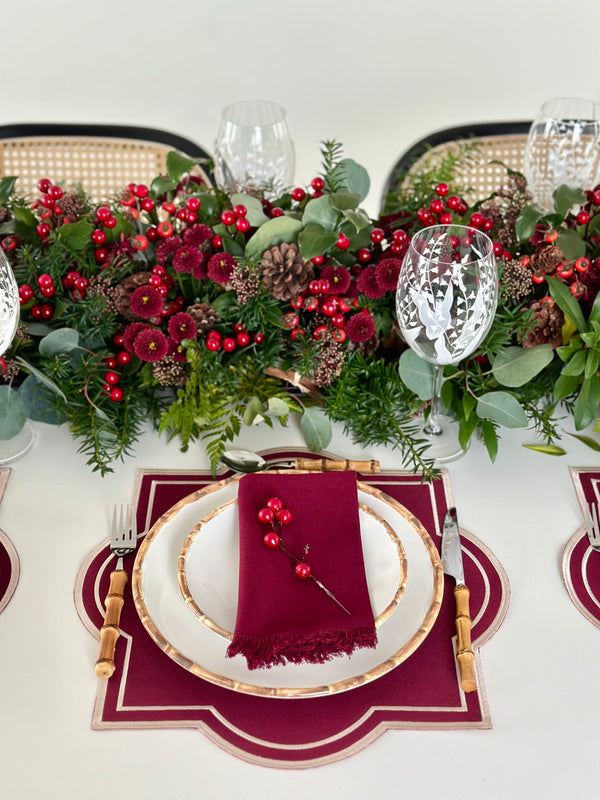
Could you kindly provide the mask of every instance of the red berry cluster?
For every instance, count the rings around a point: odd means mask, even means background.
[[[318,341],[326,332],[330,332],[334,340],[341,343],[346,340],[347,336],[344,330],[347,319],[345,315],[358,307],[358,299],[351,300],[330,293],[330,285],[328,280],[321,278],[312,280],[309,284],[307,291],[293,299],[290,303],[292,311],[284,315],[284,320],[287,327],[291,329],[290,336],[294,339],[306,335],[306,329],[300,326],[300,318],[298,311],[302,310],[311,313],[318,312],[328,318],[330,324],[318,324],[312,330],[312,337]]]
[[[235,228],[236,231],[245,234],[250,230],[251,224],[247,217],[247,209],[242,203],[234,206],[231,210],[225,210],[222,212],[220,217],[222,224],[229,228]]]
[[[304,549],[302,559],[298,559],[294,556],[286,549],[281,532],[281,526],[289,524],[292,519],[292,514],[290,510],[284,507],[283,502],[277,497],[272,497],[267,500],[266,505],[258,511],[258,520],[262,523],[269,524],[272,529],[263,536],[263,542],[268,547],[274,549],[279,547],[297,562],[294,568],[296,575],[301,578],[307,578],[311,576],[311,567],[304,561],[308,552],[308,544]]]
[[[208,350],[215,352],[222,350],[226,352],[232,352],[239,347],[244,347],[248,345],[252,342],[259,344],[263,342],[264,338],[264,334],[260,332],[256,332],[250,335],[241,323],[235,323],[233,327],[233,335],[224,336],[214,328],[209,332],[205,343]]]

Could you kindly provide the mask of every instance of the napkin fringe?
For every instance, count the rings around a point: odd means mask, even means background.
[[[317,634],[296,634],[288,633],[261,637],[235,634],[225,654],[230,658],[242,654],[247,660],[248,668],[251,670],[293,663],[323,663],[341,655],[351,655],[356,648],[374,648],[377,644],[377,634],[374,626],[367,625],[346,630],[321,631]]]

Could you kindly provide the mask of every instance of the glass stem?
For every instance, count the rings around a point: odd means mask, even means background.
[[[443,372],[443,366],[436,365],[434,369],[434,379],[433,394],[428,418],[423,430],[428,435],[437,436],[442,434],[442,428],[439,423],[439,419],[443,411],[441,397],[441,390],[444,379]]]

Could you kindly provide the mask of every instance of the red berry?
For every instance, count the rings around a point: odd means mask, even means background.
[[[276,532],[272,531],[265,534],[263,538],[263,541],[266,546],[270,548],[277,548],[280,543],[280,538]]]
[[[116,357],[112,356],[109,356],[104,359],[104,362],[107,368],[113,370],[117,368],[118,363]]]
[[[311,569],[309,565],[304,562],[298,562],[295,567],[295,573],[301,578],[305,579],[311,576]]]
[[[232,210],[234,214],[238,219],[246,217],[247,212],[247,208],[243,205],[241,204],[235,205]]]
[[[246,217],[236,219],[235,224],[236,229],[241,233],[245,233],[249,230],[251,226],[249,221]]]
[[[182,221],[186,221],[188,212],[184,209],[183,208],[178,210],[176,215],[177,219],[181,220]]]
[[[588,212],[583,210],[577,214],[576,219],[578,225],[586,225],[590,220],[590,216]]]
[[[311,185],[314,190],[319,192],[323,190],[325,185],[324,180],[320,177],[316,177],[311,181]]]
[[[112,401],[117,402],[121,401],[123,397],[123,390],[119,387],[112,387],[110,391],[109,397]]]
[[[137,198],[145,198],[149,195],[149,190],[147,186],[142,184],[138,184],[133,188],[133,192]]]
[[[252,337],[253,341],[257,343],[258,344],[262,343],[264,340],[264,334],[260,332],[255,332]]]
[[[119,379],[119,374],[111,370],[104,374],[104,379],[106,383],[110,385],[114,385],[118,383]]]
[[[258,519],[260,522],[269,524],[275,519],[275,515],[272,509],[267,507],[262,507],[258,512]]]
[[[95,251],[95,260],[99,263],[103,263],[107,258],[108,257],[108,253],[106,249],[102,248],[97,248]]]
[[[141,203],[140,202],[141,208],[145,211],[150,212],[154,209],[155,205],[155,201],[151,198],[147,197],[147,198],[143,199]]]
[[[103,230],[97,229],[92,232],[91,237],[91,241],[98,246],[103,245],[106,241],[106,234]]]
[[[345,250],[350,246],[350,239],[344,234],[340,233],[336,244],[337,248]]]
[[[133,247],[137,250],[142,251],[147,249],[149,243],[147,238],[140,234],[133,237],[132,242]]]
[[[238,346],[245,346],[249,344],[250,340],[250,336],[244,331],[237,333],[236,339]]]
[[[292,519],[292,514],[290,510],[283,507],[276,511],[275,515],[275,519],[282,525],[286,525],[290,523]]]
[[[41,305],[41,318],[48,320],[52,318],[54,311],[53,306],[47,304]]]
[[[221,217],[221,221],[223,225],[229,226],[234,224],[236,218],[234,212],[227,210],[222,212]]]
[[[51,229],[49,223],[41,223],[36,226],[36,233],[42,238],[46,238],[49,234]]]
[[[24,284],[19,287],[19,292],[21,303],[25,303],[33,297],[33,290],[30,285]]]
[[[171,214],[175,213],[176,209],[176,207],[174,203],[170,202],[163,202],[162,207],[167,213]]]
[[[236,340],[230,337],[226,337],[226,338],[222,340],[222,348],[227,352],[231,352],[235,350],[237,346]]]
[[[331,323],[337,328],[343,328],[346,322],[346,318],[343,314],[338,312],[331,317]]]
[[[449,191],[449,186],[445,183],[440,183],[435,187],[435,191],[437,195],[441,197],[447,195]]]
[[[293,200],[300,202],[305,198],[306,194],[303,188],[298,187],[291,190],[290,194]]]
[[[446,204],[448,208],[456,212],[461,204],[460,198],[456,196],[452,195],[446,199]]]
[[[293,309],[297,310],[303,307],[304,299],[303,297],[299,295],[290,301],[290,305]]]
[[[158,235],[162,238],[167,238],[171,236],[173,232],[173,227],[171,223],[164,221],[159,223],[157,227]]]
[[[190,211],[198,211],[201,205],[200,199],[196,197],[188,197],[185,203],[186,208]]]
[[[15,236],[9,235],[2,238],[2,248],[8,251],[14,250],[17,246],[17,240]]]
[[[442,224],[447,225],[451,224],[453,221],[453,215],[449,212],[444,212],[446,213],[441,214],[439,218],[439,222]]]
[[[129,364],[131,361],[131,355],[128,351],[124,350],[117,354],[117,363],[123,366]]]
[[[277,497],[271,497],[266,501],[266,506],[276,512],[283,508],[283,502]]]
[[[43,273],[37,278],[38,284],[41,288],[53,286],[54,284],[52,277],[48,273]]]
[[[57,185],[53,185],[48,188],[47,192],[51,197],[56,200],[63,197],[63,191],[61,187]]]
[[[284,210],[279,207],[273,207],[270,212],[270,217],[273,218],[284,216]]]
[[[346,332],[340,328],[335,328],[332,332],[332,336],[335,342],[341,343],[346,340],[347,336]]]
[[[326,325],[319,325],[314,329],[313,333],[313,337],[315,340],[319,340],[329,329]]]
[[[111,229],[115,227],[116,227],[117,221],[115,217],[111,215],[107,219],[103,220],[103,225],[107,228]]]
[[[469,224],[477,228],[481,227],[484,219],[482,213],[477,212],[472,214],[469,221]]]
[[[384,229],[379,228],[374,228],[371,232],[370,236],[372,243],[378,244],[382,242],[385,237]]]
[[[493,245],[493,249],[494,255],[499,256],[501,256],[504,250],[503,245],[499,242],[494,242]]]
[[[591,265],[590,259],[586,257],[579,257],[575,262],[575,269],[579,272],[583,272],[588,269]]]
[[[100,206],[96,211],[96,218],[101,222],[105,222],[108,218],[112,216],[110,209],[106,206]]]
[[[42,193],[47,193],[51,186],[52,186],[52,182],[47,178],[43,178],[38,182],[37,186],[38,190]]]
[[[317,256],[316,256],[311,259],[312,263],[318,266],[322,265],[324,261],[324,257],[323,255],[319,255]]]
[[[218,250],[222,248],[222,238],[220,235],[216,235],[212,237],[211,242],[212,247],[216,250]]]
[[[215,337],[209,337],[206,341],[206,348],[211,351],[215,352],[220,349],[220,340]]]
[[[442,200],[438,198],[431,201],[429,207],[432,212],[436,214],[442,214],[445,208],[445,206]]]

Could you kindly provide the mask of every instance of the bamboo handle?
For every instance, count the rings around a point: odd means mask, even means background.
[[[100,640],[99,655],[95,665],[95,673],[100,678],[109,678],[115,671],[114,656],[116,642],[120,634],[119,626],[121,611],[124,603],[123,594],[128,579],[127,574],[124,570],[111,571],[109,589],[105,602],[105,616],[104,623],[100,631]]]
[[[477,687],[474,672],[474,655],[471,644],[471,620],[469,606],[469,589],[464,585],[457,585],[454,592],[456,607],[457,653],[457,660],[459,665],[461,680],[461,688],[466,692],[476,691]]]
[[[300,470],[321,471],[342,471],[353,470],[364,473],[373,474],[379,473],[380,469],[380,465],[378,461],[374,460],[360,461],[322,458],[318,459],[306,459],[300,458],[295,460],[294,464],[295,468]]]

